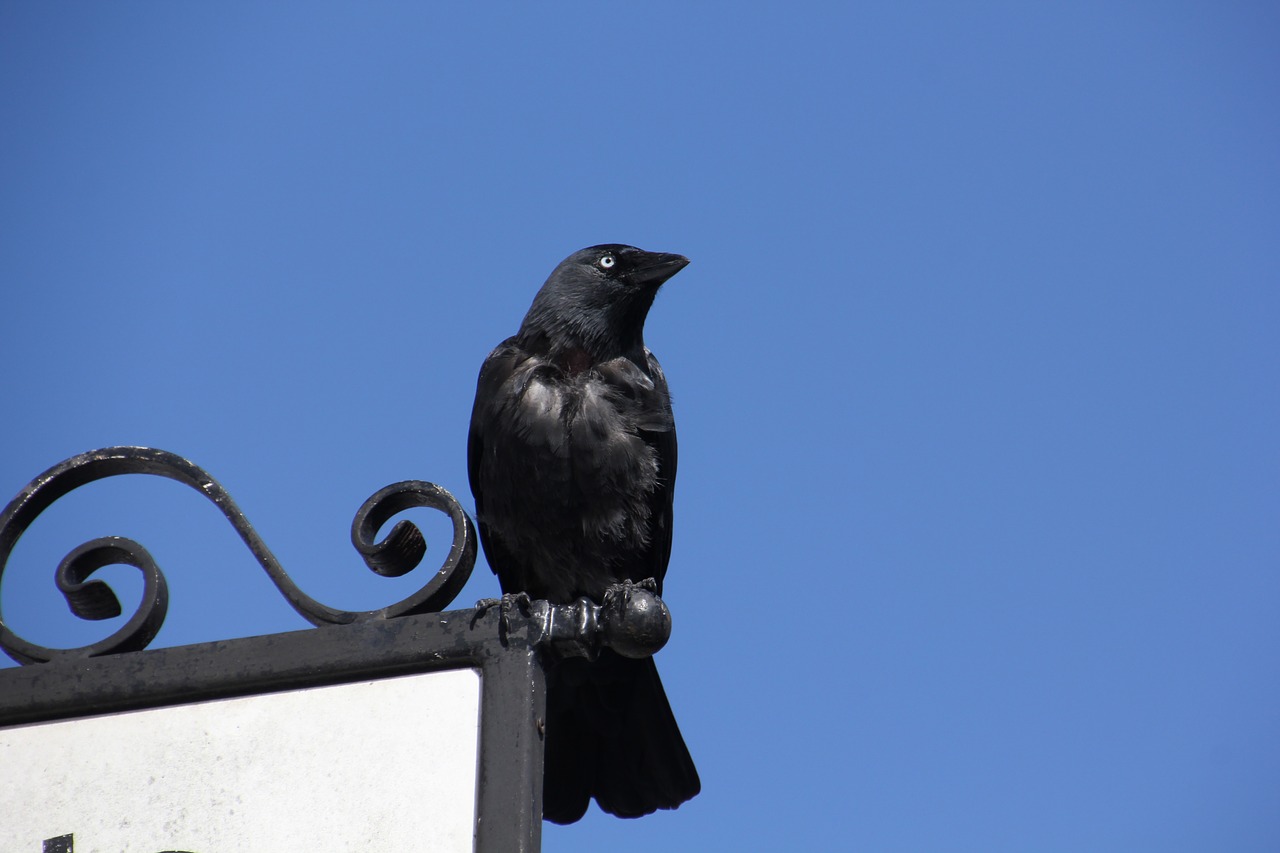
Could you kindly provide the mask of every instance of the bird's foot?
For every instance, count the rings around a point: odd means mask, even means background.
[[[504,593],[500,598],[487,598],[477,601],[475,608],[475,614],[472,620],[472,626],[490,610],[497,606],[500,610],[500,630],[504,636],[509,630],[512,611],[528,613],[532,604],[532,600],[526,592]]]
[[[637,582],[628,579],[609,585],[606,589],[601,604],[605,607],[609,607],[620,595],[622,604],[626,606],[630,601],[634,590],[642,589],[657,595],[657,581],[651,577]]]

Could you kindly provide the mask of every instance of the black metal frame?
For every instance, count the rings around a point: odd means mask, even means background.
[[[0,726],[4,726],[459,668],[478,668],[481,674],[480,752],[475,850],[479,853],[533,853],[541,848],[542,750],[538,730],[545,711],[545,676],[541,658],[542,628],[534,617],[490,611],[463,610],[83,659],[69,659],[0,671]]]
[[[50,649],[22,639],[0,620],[0,649],[27,666],[0,671],[0,727],[459,668],[479,668],[481,675],[480,753],[475,844],[476,853],[535,853],[540,849],[545,669],[556,655],[593,657],[605,646],[631,658],[649,656],[661,648],[670,634],[670,615],[664,603],[643,584],[622,586],[599,604],[586,599],[560,606],[516,596],[479,604],[475,609],[440,612],[464,586],[476,559],[476,530],[458,502],[444,488],[421,481],[406,481],[383,488],[364,503],[352,524],[352,542],[370,569],[386,576],[402,575],[416,566],[426,551],[421,531],[411,522],[399,521],[383,541],[374,541],[379,529],[396,514],[411,507],[433,507],[451,516],[455,535],[448,557],[423,588],[395,604],[374,611],[341,611],[322,605],[297,588],[224,489],[202,469],[174,454],[149,448],[117,447],[83,453],[54,466],[29,483],[0,515],[0,578],[14,545],[34,519],[60,497],[86,483],[121,474],[153,474],[181,481],[207,496],[227,518],[289,604],[320,629],[145,651],[162,624],[169,600],[164,576],[144,547],[120,536],[97,539],[73,549],[56,569],[55,580],[75,615],[90,620],[121,615],[120,603],[107,584],[89,578],[98,568],[116,563],[136,566],[144,575],[143,600],[124,626],[104,640],[80,648]]]

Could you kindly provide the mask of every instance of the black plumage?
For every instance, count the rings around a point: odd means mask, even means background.
[[[504,591],[565,604],[585,595],[598,603],[612,584],[653,578],[660,593],[670,554],[677,443],[667,381],[658,362],[643,342],[643,325],[659,287],[689,262],[680,255],[645,252],[630,246],[606,244],[574,252],[555,269],[536,296],[517,334],[494,349],[481,368],[469,432],[468,465],[483,547]],[[595,662],[577,658],[560,661],[548,675],[543,817],[562,824],[579,820],[593,796],[604,811],[629,818],[676,806],[697,794],[701,785],[651,658],[633,660],[604,650]]]

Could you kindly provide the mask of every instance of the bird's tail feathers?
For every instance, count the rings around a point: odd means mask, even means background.
[[[603,811],[621,817],[639,817],[660,809],[674,809],[700,792],[700,779],[674,717],[652,658],[629,660],[605,651],[597,662],[566,661],[550,675],[544,781],[544,818],[557,823],[571,823],[582,817],[592,796]]]

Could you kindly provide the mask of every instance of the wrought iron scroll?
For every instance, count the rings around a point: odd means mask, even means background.
[[[472,523],[456,499],[447,490],[426,481],[405,481],[385,487],[364,501],[352,524],[351,541],[370,569],[384,576],[401,576],[419,565],[427,547],[419,527],[404,519],[396,524],[386,539],[375,541],[379,528],[398,512],[415,507],[435,508],[449,515],[453,525],[453,542],[441,567],[421,589],[388,607],[366,611],[344,611],[324,605],[299,590],[224,488],[201,468],[174,453],[146,447],[113,447],[84,453],[61,462],[31,481],[0,514],[0,579],[16,542],[35,519],[58,499],[86,483],[123,474],[151,474],[179,481],[205,495],[223,513],[288,603],[313,625],[341,624],[443,610],[456,596],[470,576],[476,557],[476,536]],[[139,568],[144,578],[143,598],[131,618],[111,636],[90,645],[68,649],[46,648],[23,639],[7,627],[0,610],[0,649],[23,664],[49,661],[61,656],[86,657],[143,649],[154,639],[166,615],[168,596],[165,578],[147,550],[135,541],[117,536],[88,541],[70,552],[57,567],[55,581],[75,615],[92,621],[119,616],[122,610],[116,595],[105,582],[89,579],[93,572],[106,565],[124,564]]]

